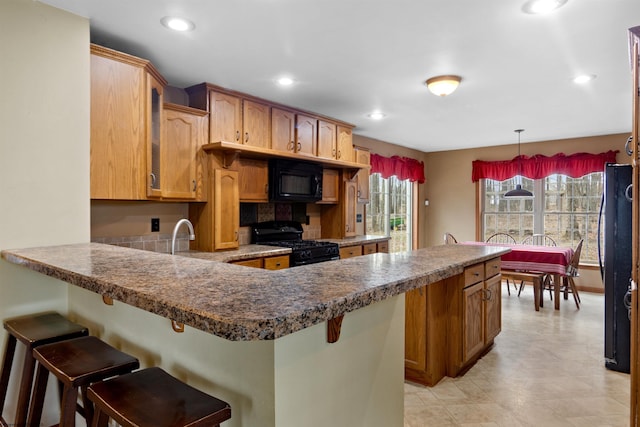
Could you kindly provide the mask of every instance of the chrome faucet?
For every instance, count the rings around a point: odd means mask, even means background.
[[[189,230],[189,240],[195,240],[195,234],[193,226],[191,222],[187,219],[180,219],[176,224],[174,227],[173,232],[172,239],[171,254],[174,255],[175,253],[175,247],[177,232],[181,225],[186,224]]]

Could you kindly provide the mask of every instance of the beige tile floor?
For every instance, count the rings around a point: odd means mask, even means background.
[[[494,348],[480,360],[462,378],[446,378],[431,388],[405,382],[405,427],[442,426],[585,426],[629,426],[629,375],[605,369],[603,351],[603,295],[581,293],[582,302],[581,309],[577,310],[572,300],[561,300],[561,311],[555,311],[547,293],[545,297],[545,307],[538,312],[534,312],[531,286],[519,298],[512,292],[510,297],[503,288],[503,321],[501,334],[496,338]]]

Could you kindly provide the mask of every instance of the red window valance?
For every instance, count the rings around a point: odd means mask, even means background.
[[[425,182],[424,167],[424,162],[410,158],[397,156],[385,157],[372,153],[370,161],[371,167],[370,173],[380,173],[383,178],[388,178],[394,175],[401,180],[408,180],[412,182],[416,181],[421,184]]]
[[[617,150],[612,150],[601,154],[579,153],[568,155],[561,153],[549,157],[543,155],[525,156],[517,156],[511,160],[503,161],[487,161],[475,160],[472,164],[472,183],[484,178],[502,181],[520,175],[532,179],[541,179],[553,174],[563,174],[574,178],[578,178],[593,172],[604,171],[604,163],[615,163]],[[522,162],[519,166],[518,157]]]

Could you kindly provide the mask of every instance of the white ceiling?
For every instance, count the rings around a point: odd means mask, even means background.
[[[512,130],[523,127],[522,142],[629,132],[631,120],[631,86],[626,29],[640,24],[640,0],[570,0],[561,8],[548,15],[532,15],[521,12],[524,0],[113,0],[39,0],[91,19],[91,41],[151,60],[172,86],[185,87],[204,81],[352,123],[357,134],[428,152],[515,143],[518,137]],[[425,79],[442,74],[459,74],[463,80],[458,90],[446,98],[435,97],[424,86]],[[160,25],[160,18],[172,14],[191,19],[197,27],[190,33],[175,33]],[[284,73],[294,77],[296,85],[285,89],[276,86],[273,80]],[[597,74],[597,78],[587,86],[576,85],[571,78],[582,73]],[[366,117],[375,108],[385,112],[386,119],[375,122]]]

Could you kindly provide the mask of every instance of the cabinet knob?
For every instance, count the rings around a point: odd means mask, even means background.
[[[238,241],[238,232],[237,230],[234,232],[235,236],[235,241]]]
[[[332,149],[332,157],[336,157],[336,149]]]
[[[240,130],[236,131],[236,141],[239,141],[240,139],[240,131],[238,131]]]
[[[341,157],[341,152],[339,149],[337,152],[337,158],[340,159]]]

